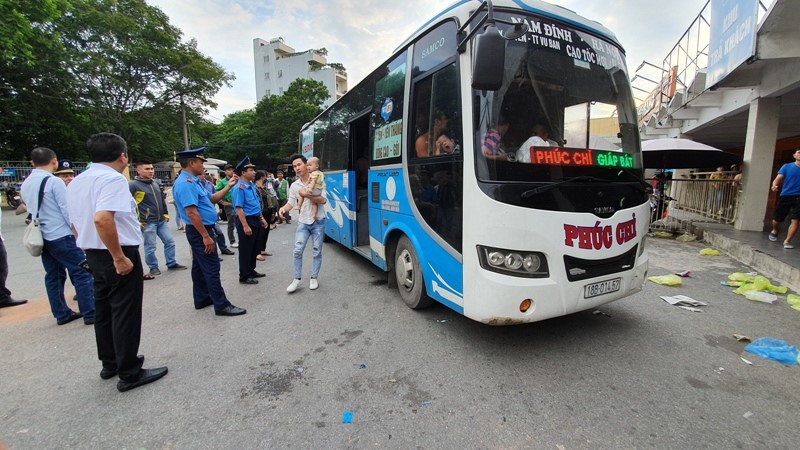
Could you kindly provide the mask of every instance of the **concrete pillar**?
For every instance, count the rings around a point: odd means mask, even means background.
[[[742,190],[739,200],[738,209],[739,213],[734,224],[734,229],[752,231],[763,231],[768,196],[770,191],[770,183],[773,176],[772,171],[780,114],[780,98],[759,98],[750,103],[749,114],[744,152]]]

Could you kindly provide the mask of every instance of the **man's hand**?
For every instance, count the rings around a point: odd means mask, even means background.
[[[119,276],[124,276],[130,273],[133,269],[133,264],[129,258],[125,256],[118,259],[114,259],[114,264],[116,272]]]
[[[243,230],[247,236],[251,236],[253,234],[252,230],[246,222],[244,222],[243,225]]]
[[[204,251],[206,254],[210,254],[214,252],[216,246],[215,242],[211,237],[210,235],[206,235],[203,237]]]
[[[262,216],[260,220],[262,228],[265,228],[265,230],[268,226],[268,224],[266,220],[265,220]]]
[[[239,179],[238,175],[235,174],[229,179],[228,186],[231,186],[231,188],[237,183]]]
[[[283,207],[282,207],[278,209],[278,214],[281,220],[282,218],[282,221],[285,217],[283,216],[285,215]]]

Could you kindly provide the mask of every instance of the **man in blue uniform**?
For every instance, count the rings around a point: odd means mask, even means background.
[[[186,223],[186,236],[192,250],[192,274],[194,304],[196,309],[201,309],[213,304],[217,316],[233,316],[245,314],[247,310],[231,305],[221,285],[219,257],[216,250],[215,235],[215,224],[217,220],[217,213],[214,205],[235,185],[234,181],[221,190],[212,195],[200,183],[198,176],[203,173],[205,157],[202,153],[204,147],[177,153],[182,170],[177,177],[173,187],[173,197],[179,213]]]
[[[232,203],[237,216],[236,226],[240,241],[239,252],[239,282],[243,284],[258,284],[257,278],[266,276],[255,271],[258,251],[256,245],[259,227],[267,228],[268,224],[262,215],[260,201],[253,182],[255,175],[254,165],[250,163],[249,157],[246,157],[236,165],[235,172],[240,178],[232,192]]]

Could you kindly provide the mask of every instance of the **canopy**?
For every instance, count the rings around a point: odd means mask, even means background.
[[[662,138],[642,141],[642,147],[644,168],[667,169],[709,168],[721,166],[727,166],[740,162],[741,157],[701,143],[687,139],[673,138]]]

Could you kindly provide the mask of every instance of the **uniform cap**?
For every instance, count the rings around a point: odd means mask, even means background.
[[[178,159],[185,159],[196,158],[205,161],[206,159],[203,153],[205,147],[201,147],[196,149],[190,149],[175,153]]]
[[[55,175],[66,174],[74,174],[72,167],[72,161],[64,159],[66,160],[59,160],[57,168],[54,173]]]
[[[248,168],[255,168],[255,165],[251,164],[249,157],[250,156],[246,156],[236,165],[235,170],[236,173],[239,174],[246,170]]]

